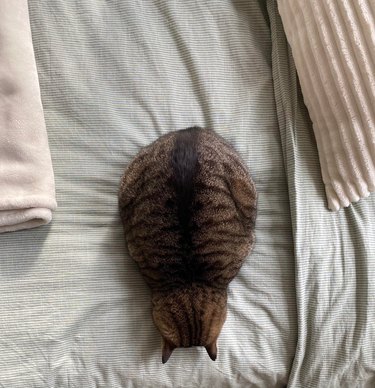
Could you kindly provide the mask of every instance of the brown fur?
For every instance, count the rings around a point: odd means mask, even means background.
[[[216,342],[226,318],[227,308],[227,286],[238,272],[245,258],[253,248],[256,211],[256,189],[242,160],[233,148],[212,131],[195,127],[180,131],[173,132],[161,137],[140,152],[126,170],[121,183],[119,195],[120,213],[124,227],[125,237],[130,254],[137,263],[152,292],[153,320],[163,339],[163,362],[167,361],[175,347],[205,346],[211,358],[216,359]]]

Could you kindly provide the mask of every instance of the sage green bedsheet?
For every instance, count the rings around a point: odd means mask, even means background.
[[[56,181],[58,209],[50,226],[0,236],[0,327],[0,385],[7,388],[42,387],[82,388],[101,387],[284,387],[290,378],[290,387],[371,387],[365,383],[374,369],[372,278],[371,262],[374,258],[374,229],[371,224],[375,201],[372,197],[335,215],[326,209],[315,145],[274,0],[263,1],[129,0],[29,0],[33,38]],[[140,148],[164,133],[192,125],[208,126],[230,141],[243,156],[257,185],[259,201],[255,249],[230,287],[228,318],[218,342],[218,360],[212,363],[203,348],[177,349],[166,366],[161,364],[161,339],[152,322],[149,294],[135,264],[126,253],[117,207],[117,190],[122,171]],[[352,383],[356,372],[360,373],[363,383]]]

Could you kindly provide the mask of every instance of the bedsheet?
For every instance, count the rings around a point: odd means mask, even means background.
[[[34,46],[52,158],[55,172],[58,207],[52,223],[38,229],[0,236],[0,326],[0,385],[7,388],[42,387],[84,388],[99,387],[284,387],[287,383],[296,349],[297,325],[292,224],[286,173],[274,93],[271,27],[266,2],[245,0],[177,1],[30,0],[29,5]],[[166,366],[161,364],[161,340],[151,320],[149,293],[135,265],[126,253],[117,207],[117,189],[123,170],[140,148],[164,133],[193,125],[208,126],[229,140],[243,156],[257,185],[259,201],[255,249],[230,287],[228,318],[218,342],[218,359],[214,364],[201,348],[178,349]]]
[[[276,0],[258,1],[237,0],[185,1],[88,1],[29,0],[34,45],[54,169],[59,207],[51,224],[34,230],[17,232],[0,236],[0,326],[0,385],[7,388],[42,387],[240,387],[369,388],[375,385],[374,323],[375,199],[370,197],[337,213],[327,211],[314,136],[300,90],[292,58],[277,10]],[[219,340],[219,356],[214,364],[200,348],[176,350],[167,365],[161,365],[160,338],[151,321],[149,293],[135,265],[126,253],[117,207],[117,188],[123,170],[139,149],[163,133],[192,125],[208,126],[226,138],[239,150],[253,175],[259,194],[259,210],[256,231],[257,245],[230,287],[228,319]]]

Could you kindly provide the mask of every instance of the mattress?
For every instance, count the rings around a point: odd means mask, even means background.
[[[371,224],[375,200],[369,199],[336,214],[326,211],[317,153],[309,119],[300,93],[293,63],[274,0],[148,1],[137,0],[121,1],[83,0],[79,1],[29,0],[32,34],[56,183],[58,207],[52,223],[37,229],[1,235],[0,308],[0,385],[7,388],[40,387],[282,387],[373,387],[374,355],[370,345],[374,338],[374,303],[371,298],[374,286],[371,281],[375,231]],[[250,170],[257,187],[259,199],[255,249],[229,288],[228,317],[218,342],[218,359],[212,363],[203,348],[177,349],[167,364],[161,365],[161,339],[151,320],[150,294],[135,264],[127,254],[117,207],[117,189],[124,169],[140,149],[164,133],[194,125],[212,128],[228,140],[240,153]]]

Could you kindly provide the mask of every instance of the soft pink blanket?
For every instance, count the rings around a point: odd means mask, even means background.
[[[34,227],[48,223],[52,217],[52,211],[56,206],[53,171],[42,107],[36,67],[33,50],[29,20],[27,0],[0,0],[0,232],[12,231]]]

